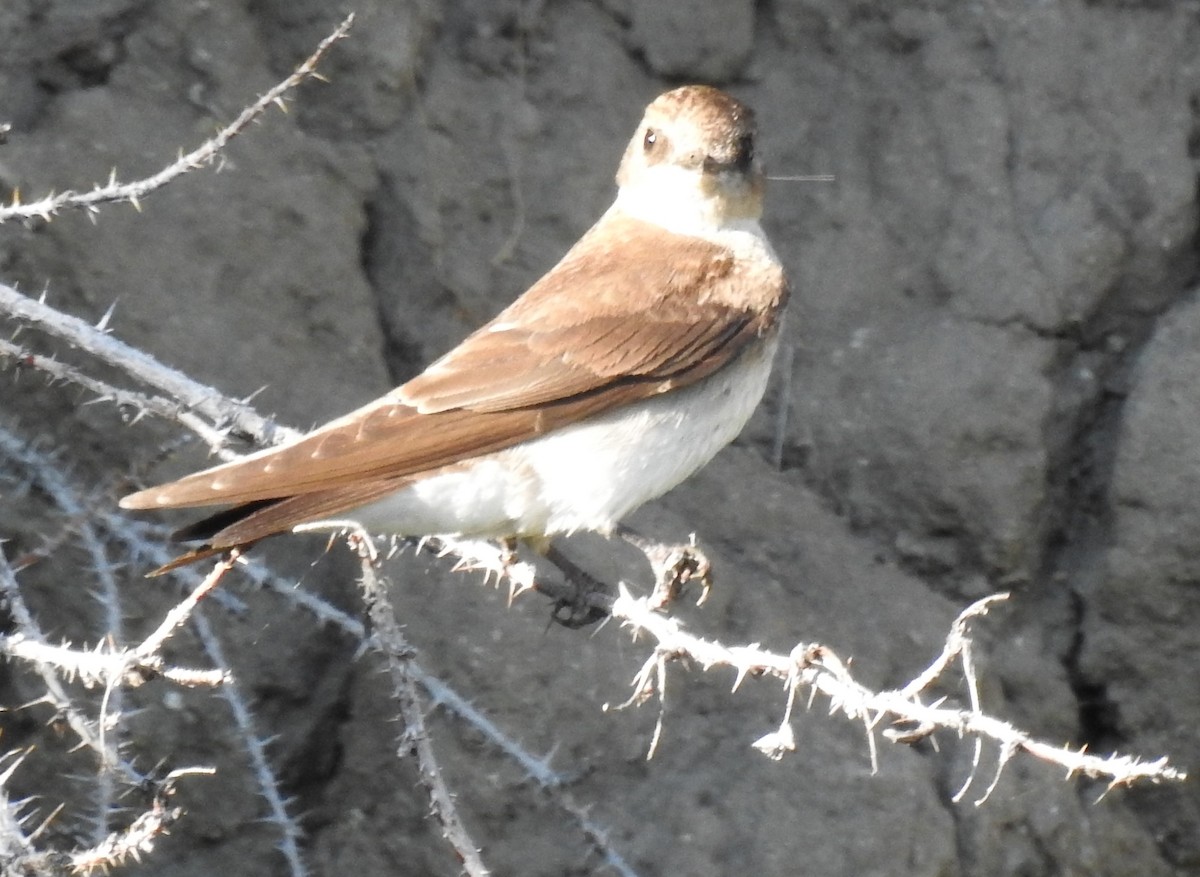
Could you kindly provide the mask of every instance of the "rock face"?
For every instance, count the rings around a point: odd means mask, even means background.
[[[936,654],[948,622],[970,598],[1011,589],[1011,606],[984,623],[985,707],[1049,739],[1200,764],[1200,549],[1200,308],[1196,306],[1200,116],[1200,20],[1186,3],[989,4],[857,2],[396,2],[367,4],[323,68],[331,84],[312,83],[231,146],[220,170],[193,172],[142,204],[0,230],[0,280],[42,290],[62,309],[96,320],[114,301],[113,333],[232,395],[259,394],[258,407],[300,427],[349,409],[409,376],[534,281],[608,205],[618,157],[646,101],[676,81],[722,84],[757,108],[771,173],[836,175],[835,183],[773,183],[765,224],[794,281],[784,368],[748,431],[708,469],[632,522],[662,539],[696,531],[716,563],[720,591],[694,622],[710,636],[786,649],[803,640],[828,643],[877,685],[901,684]],[[782,700],[770,685],[729,696],[725,679],[677,672],[661,754],[644,763],[654,709],[604,713],[645,655],[610,629],[593,638],[544,627],[544,606],[516,605],[422,556],[395,568],[396,594],[424,667],[454,685],[526,747],[581,775],[572,791],[639,874],[1200,874],[1200,798],[1194,785],[1098,795],[1038,763],[1014,763],[984,807],[948,803],[968,770],[969,752],[886,749],[872,777],[864,740],[818,710],[799,719],[800,753],[776,766],[747,745],[778,722]],[[151,173],[204,138],[292,68],[337,22],[324,1],[17,0],[0,6],[0,119],[14,126],[0,153],[0,184],[25,196]],[[409,766],[394,759],[395,707],[376,669],[353,662],[353,646],[250,593],[250,611],[218,622],[229,653],[308,831],[304,846],[314,873],[456,873]],[[222,764],[218,777],[190,792],[189,815],[149,861],[155,874],[275,873],[283,869],[229,724],[207,693],[169,711],[157,692],[127,730],[148,752]],[[498,874],[604,873],[577,825],[523,784],[520,770],[451,721],[433,718],[439,746],[470,827]],[[71,476],[113,496],[128,477],[168,477],[200,463],[198,453],[155,462],[169,428],[125,425],[105,406],[78,407],[79,393],[0,375],[0,422],[72,459]],[[68,558],[39,572],[43,606],[76,641],[96,638],[77,593],[63,594]],[[299,538],[278,547],[312,585],[353,607],[352,575]],[[0,536],[31,547],[41,535],[37,492],[0,510]],[[646,576],[607,546],[586,546],[604,578]],[[131,625],[153,623],[173,595],[157,590],[133,601]],[[11,748],[35,738],[37,723],[4,732]],[[52,777],[29,778],[33,791],[53,799]],[[14,682],[2,702],[24,702]]]

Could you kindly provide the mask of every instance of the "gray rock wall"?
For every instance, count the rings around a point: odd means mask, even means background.
[[[778,380],[746,434],[711,467],[633,522],[664,539],[695,530],[716,561],[720,591],[698,620],[715,636],[783,648],[814,638],[857,658],[856,669],[876,684],[899,684],[936,653],[948,622],[970,598],[1011,588],[1013,605],[985,622],[985,705],[1046,738],[1200,763],[1200,550],[1200,312],[1197,308],[1197,156],[1200,152],[1200,20],[1194,3],[829,1],[364,2],[353,32],[322,67],[331,84],[313,83],[230,147],[221,170],[193,173],[142,204],[0,231],[0,279],[48,293],[63,309],[95,319],[115,300],[114,333],[233,395],[259,390],[259,408],[301,427],[344,411],[408,377],[543,273],[609,203],[618,156],[645,103],[672,83],[701,79],[725,86],[759,110],[764,156],[773,174],[836,174],[836,183],[774,183],[765,224],[794,281],[788,380]],[[879,775],[871,777],[862,734],[816,711],[800,719],[801,753],[777,766],[746,745],[778,721],[777,691],[727,694],[727,679],[676,676],[662,754],[643,763],[653,712],[606,713],[642,657],[613,630],[594,638],[543,628],[541,606],[512,608],[474,581],[419,559],[395,574],[412,637],[426,661],[529,746],[585,773],[574,790],[642,874],[1200,874],[1200,799],[1194,784],[1108,794],[1036,763],[1014,763],[986,806],[947,803],[963,778],[970,752],[885,749]],[[331,5],[313,0],[17,2],[0,7],[0,119],[14,125],[0,156],[0,183],[25,195],[151,172],[207,136],[304,57],[338,20]],[[456,873],[424,815],[423,795],[392,758],[394,725],[382,682],[329,633],[294,634],[248,615],[227,626],[288,780],[308,814],[308,850],[317,873]],[[449,721],[436,723],[472,828],[499,874],[603,873],[579,834],[499,760]],[[121,426],[111,411],[75,408],[78,395],[2,379],[0,412],[78,459],[76,473],[116,492],[130,472],[166,478],[202,461],[186,453],[149,468],[167,428]],[[274,873],[270,836],[217,780],[152,864],[157,873]],[[201,704],[189,721],[145,725],[164,751],[230,749]],[[33,518],[0,512],[0,535],[34,540]],[[605,576],[625,569],[593,546]],[[782,469],[773,464],[782,419]]]

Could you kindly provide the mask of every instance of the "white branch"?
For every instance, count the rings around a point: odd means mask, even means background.
[[[418,668],[415,663],[415,653],[404,637],[398,619],[387,595],[386,582],[378,573],[378,553],[370,535],[360,531],[349,534],[349,542],[359,556],[361,572],[360,585],[379,649],[385,660],[405,727],[401,739],[401,754],[411,751],[417,756],[420,780],[429,797],[432,813],[441,825],[444,836],[453,848],[468,877],[484,877],[490,873],[480,856],[479,849],[466,830],[437,759],[424,718],[424,712],[417,689]]]
[[[101,204],[128,202],[140,211],[140,200],[183,174],[210,165],[230,141],[273,104],[286,111],[283,96],[308,78],[320,78],[315,67],[331,46],[345,37],[355,18],[351,13],[293,73],[244,109],[232,123],[218,131],[214,136],[189,153],[180,155],[177,160],[153,175],[130,183],[117,182],[115,168],[106,184],[95,186],[90,192],[80,193],[69,191],[49,195],[32,202],[22,203],[18,191],[9,206],[0,206],[0,222],[38,218],[48,220],[64,208],[84,209],[94,214]]]
[[[140,815],[124,830],[110,834],[94,847],[69,854],[70,871],[77,874],[87,874],[97,871],[108,873],[114,868],[131,860],[140,862],[142,853],[150,852],[158,838],[165,835],[182,814],[182,808],[168,805],[168,801],[174,790],[175,783],[179,778],[189,775],[211,775],[215,772],[209,768],[187,768],[173,771],[158,785],[151,807]],[[58,873],[48,869],[37,873]]]
[[[912,725],[919,730],[884,735],[899,742],[912,742],[938,729],[992,741],[1005,753],[1024,752],[1042,760],[1064,767],[1068,777],[1078,774],[1107,780],[1110,788],[1140,781],[1184,781],[1187,773],[1170,765],[1166,757],[1148,761],[1136,757],[1119,755],[1101,756],[1040,741],[1009,723],[987,715],[980,710],[923,704],[918,694],[943,673],[953,658],[966,653],[966,625],[1008,595],[995,595],[969,606],[955,621],[942,654],[926,672],[900,690],[876,692],[854,680],[846,666],[830,648],[815,644],[799,644],[787,655],[767,651],[756,644],[731,647],[690,634],[677,619],[651,610],[647,598],[635,598],[622,585],[611,615],[639,634],[648,634],[657,645],[634,683],[644,694],[652,672],[662,663],[686,657],[705,670],[726,666],[735,671],[735,690],[747,677],[772,676],[824,695],[830,699],[830,710],[865,723],[871,732],[884,722]],[[976,685],[970,673],[966,673],[968,689]]]
[[[260,445],[276,444],[298,435],[296,431],[279,427],[271,420],[260,415],[249,405],[228,398],[214,389],[189,378],[181,372],[163,365],[150,355],[111,336],[103,325],[99,327],[53,308],[40,300],[30,298],[0,282],[0,313],[23,325],[35,328],[84,351],[94,358],[120,369],[139,381],[160,391],[176,402],[176,410],[153,403],[137,410],[175,419],[190,430],[193,422],[180,415],[186,412],[196,412],[210,419],[215,430],[231,428],[254,439]],[[51,369],[54,360],[26,355],[15,360],[18,365],[35,368],[45,365],[52,376],[67,380],[80,373],[75,370]],[[92,378],[84,386],[102,395],[117,395],[115,389]],[[212,430],[201,430],[197,433],[208,442],[213,439]],[[136,396],[123,396],[121,401],[139,407]]]

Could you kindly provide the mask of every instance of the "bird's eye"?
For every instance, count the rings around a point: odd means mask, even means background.
[[[741,137],[738,142],[736,163],[743,166],[747,166],[753,161],[755,154],[755,143],[753,135],[747,134]]]
[[[647,153],[653,152],[662,141],[661,135],[654,128],[647,128],[644,136],[643,145],[644,151]]]

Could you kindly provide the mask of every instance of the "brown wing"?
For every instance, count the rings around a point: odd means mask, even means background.
[[[507,309],[418,376],[380,400],[334,421],[287,446],[269,450],[125,497],[120,504],[129,509],[250,502],[327,491],[332,497],[356,482],[399,479],[513,445],[594,414],[694,382],[715,371],[773,326],[787,295],[782,272],[773,262],[737,260],[729,250],[704,240],[674,234],[636,220],[610,215],[589,232],[554,269]]]

